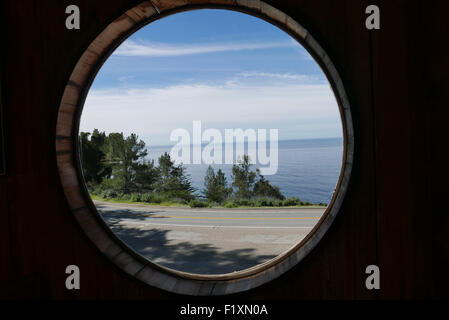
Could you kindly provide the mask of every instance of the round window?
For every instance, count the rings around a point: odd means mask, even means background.
[[[317,243],[333,221],[340,207],[350,175],[353,149],[352,128],[348,102],[340,79],[330,59],[304,28],[282,12],[260,1],[241,1],[226,8],[227,1],[203,1],[206,8],[161,1],[144,2],[130,10],[107,27],[93,42],[80,59],[66,87],[59,111],[56,147],[61,180],[72,211],[87,234],[102,252],[122,269],[148,284],[174,292],[197,295],[213,295],[233,293],[252,288],[275,278],[299,262]]]

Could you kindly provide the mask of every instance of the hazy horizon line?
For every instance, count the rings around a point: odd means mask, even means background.
[[[338,139],[343,139],[343,137],[323,137],[319,138],[301,138],[283,139],[279,139],[278,142],[299,141],[321,140]],[[153,145],[147,144],[146,147],[172,147],[178,143],[176,142],[172,143],[174,144],[169,144]],[[205,146],[210,144],[212,142],[203,142],[205,143],[197,144],[192,144],[194,143],[187,144],[183,144],[180,146]],[[227,144],[231,144],[229,142],[227,143],[223,141],[221,145]],[[270,142],[271,144],[271,140],[265,140],[261,142]],[[247,144],[248,142],[249,141],[245,140],[244,144]],[[259,141],[252,141],[250,142],[255,142],[257,143]],[[232,144],[236,143],[235,140]],[[221,143],[217,143],[218,146]]]

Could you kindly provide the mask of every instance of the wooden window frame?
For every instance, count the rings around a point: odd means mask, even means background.
[[[342,82],[336,68],[327,54],[306,29],[288,15],[260,0],[152,0],[143,2],[127,11],[107,26],[85,50],[75,67],[66,85],[59,108],[56,129],[56,153],[58,169],[62,186],[71,211],[86,234],[99,250],[117,266],[125,272],[149,285],[175,293],[200,296],[231,294],[248,290],[266,283],[278,277],[296,265],[317,245],[331,225],[341,208],[350,180],[354,150],[354,134],[349,102]],[[154,21],[175,13],[201,8],[216,9],[227,9],[246,13],[267,21],[285,31],[305,47],[324,71],[333,89],[339,108],[342,121],[344,147],[342,166],[338,182],[330,204],[322,217],[312,230],[302,241],[272,260],[257,266],[230,274],[214,275],[193,274],[174,270],[153,263],[131,249],[112,232],[99,215],[85,185],[79,159],[78,146],[79,123],[85,99],[95,76],[105,61],[120,44],[136,31]]]
[[[5,138],[4,115],[2,97],[2,79],[0,79],[0,176],[5,176],[6,174],[6,158],[5,147],[6,149],[5,142],[6,144]]]

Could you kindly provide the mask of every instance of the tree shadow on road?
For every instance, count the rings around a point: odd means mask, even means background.
[[[100,214],[103,219],[108,223],[114,223],[119,221],[122,219],[132,219],[138,221],[142,221],[148,218],[158,218],[163,219],[167,217],[159,215],[164,213],[164,211],[155,209],[151,210],[145,209],[144,211],[140,212],[133,209],[120,208],[118,207],[113,210],[110,209],[106,206],[101,204],[95,204],[97,210]]]
[[[267,261],[277,256],[274,255],[259,255],[255,254],[256,249],[250,248],[245,248],[234,250],[224,251],[209,243],[195,244],[187,241],[173,243],[167,236],[169,230],[150,229],[144,230],[136,228],[124,227],[117,221],[111,221],[108,224],[114,233],[124,242],[130,247],[146,258],[155,263],[180,271],[201,274],[221,274],[234,272],[249,268]]]

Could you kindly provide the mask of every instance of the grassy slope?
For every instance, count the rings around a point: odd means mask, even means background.
[[[186,204],[182,204],[174,202],[151,203],[143,202],[134,202],[130,200],[126,200],[111,198],[106,199],[90,194],[91,198],[94,200],[109,202],[120,203],[132,204],[143,205],[151,205],[162,206],[175,207],[190,208],[190,206]],[[281,206],[277,207],[271,206],[264,207],[244,206],[240,206],[236,208],[243,208],[247,209],[254,208],[325,208],[324,206],[314,205],[309,205],[305,206],[299,205],[297,206]],[[226,207],[220,206],[214,206],[211,208],[224,208]]]
[[[129,200],[118,199],[112,198],[107,198],[107,199],[97,196],[90,194],[92,195],[90,195],[93,200],[97,200],[101,201],[119,203],[133,204],[146,205],[171,206],[169,207],[188,207],[190,206],[186,205],[174,202],[168,202],[154,203],[140,202],[136,202]]]

